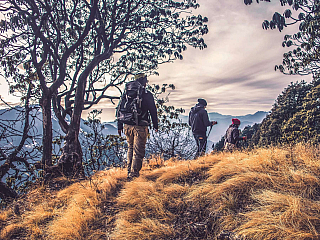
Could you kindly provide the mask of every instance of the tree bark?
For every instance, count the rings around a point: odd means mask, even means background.
[[[62,173],[66,176],[75,177],[84,177],[84,170],[82,164],[82,152],[81,145],[78,138],[80,126],[70,126],[70,127],[67,134],[65,138],[65,144],[63,148],[62,149],[62,154],[59,159],[58,165],[61,172]]]
[[[7,186],[5,183],[1,182],[0,183],[0,198],[16,198],[18,196],[16,192]]]
[[[52,128],[51,107],[51,96],[52,95],[43,93],[42,97],[40,101],[40,105],[42,109],[43,123],[43,139],[42,144],[43,142],[43,148],[42,163],[44,170],[48,167],[52,166]]]
[[[68,176],[77,177],[84,177],[84,170],[82,164],[82,151],[80,143],[78,138],[79,136],[81,116],[84,106],[84,99],[85,89],[87,82],[87,78],[94,68],[101,62],[111,56],[111,53],[107,52],[99,55],[94,58],[84,71],[80,74],[76,91],[74,104],[74,108],[72,114],[70,123],[66,137],[66,141],[64,146],[62,149],[62,154],[59,160],[59,166],[61,166],[64,174]]]

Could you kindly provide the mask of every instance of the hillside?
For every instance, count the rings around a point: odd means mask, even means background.
[[[290,149],[280,148],[258,149],[251,152],[217,153],[206,156],[193,161],[179,161],[171,160],[164,162],[160,159],[151,159],[144,167],[140,177],[129,183],[126,179],[126,171],[122,169],[113,169],[96,173],[91,179],[72,183],[64,178],[58,179],[48,185],[36,186],[33,191],[17,200],[0,213],[0,239],[128,239],[277,239],[319,239],[320,223],[319,213],[320,209],[319,195],[320,185],[320,174],[319,149],[301,145]]]

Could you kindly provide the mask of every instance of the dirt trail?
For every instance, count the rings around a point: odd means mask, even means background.
[[[100,211],[101,211],[99,215],[88,227],[88,232],[85,234],[84,239],[93,240],[101,239],[102,240],[111,240],[112,238],[111,236],[113,231],[115,227],[115,222],[116,216],[119,211],[119,209],[117,206],[117,198],[122,189],[123,185],[124,184],[121,184],[114,193],[113,197],[111,197],[101,204]]]

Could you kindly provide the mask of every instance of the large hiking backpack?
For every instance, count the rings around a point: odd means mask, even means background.
[[[117,108],[117,120],[123,123],[133,125],[133,124],[138,125],[139,125],[139,116],[141,116],[141,109],[142,95],[145,88],[144,88],[142,84],[137,81],[131,81],[126,84],[124,93],[123,94],[120,100],[119,104]]]

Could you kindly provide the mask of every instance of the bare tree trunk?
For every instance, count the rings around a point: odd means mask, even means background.
[[[43,123],[43,141],[42,139],[43,147],[42,164],[45,170],[48,167],[52,166],[52,129],[51,108],[51,96],[49,95],[43,94],[42,99],[41,97],[40,104],[42,109]]]
[[[18,196],[16,192],[6,185],[5,183],[1,182],[0,183],[0,198],[4,198],[3,199],[10,197],[8,198],[16,198]]]
[[[102,61],[109,58],[112,54],[109,52],[96,56],[79,77],[78,83],[75,95],[74,108],[72,113],[71,120],[66,137],[66,141],[65,145],[62,149],[62,155],[60,156],[59,163],[62,167],[64,174],[75,177],[79,176],[80,177],[84,177],[84,170],[82,164],[82,151],[80,143],[78,138],[79,136],[81,115],[83,110],[85,89],[87,82],[87,78],[94,68]]]
[[[74,177],[84,177],[84,170],[82,164],[82,152],[81,145],[78,138],[80,126],[70,126],[70,127],[66,136],[65,140],[65,144],[63,148],[62,149],[62,154],[60,157],[59,162],[58,164],[60,168],[64,175]]]
[[[82,151],[79,139],[80,124],[81,116],[83,108],[84,96],[84,92],[86,84],[87,77],[90,71],[88,70],[84,72],[86,73],[82,73],[79,79],[75,99],[74,110],[72,114],[70,123],[67,134],[65,139],[66,141],[64,146],[62,149],[62,155],[60,156],[59,163],[61,167],[64,174],[68,176],[77,177],[84,177],[84,170],[82,164]]]

